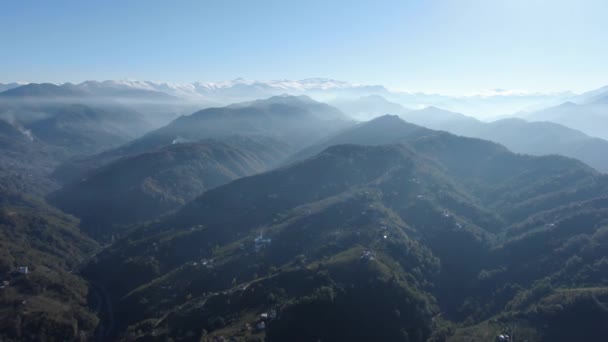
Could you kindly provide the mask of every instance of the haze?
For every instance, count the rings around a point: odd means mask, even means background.
[[[605,341],[608,334],[608,87],[606,1],[261,1],[18,1],[0,5],[0,319],[0,341],[366,342],[370,341],[437,342]]]

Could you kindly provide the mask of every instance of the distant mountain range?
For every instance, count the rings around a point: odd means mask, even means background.
[[[357,98],[347,99],[340,98],[329,101],[328,103],[346,113],[350,116],[360,121],[366,121],[382,115],[389,114],[401,116],[410,110],[397,103],[386,100],[385,98],[379,95],[369,95]]]
[[[579,159],[604,172],[608,172],[608,156],[605,152],[608,148],[608,141],[591,137],[579,131],[551,122],[530,122],[519,119],[506,119],[485,123],[458,113],[454,113],[431,107],[423,110],[409,112],[402,116],[408,121],[431,128],[445,130],[457,134],[485,139],[501,143],[515,152],[537,155],[558,154]]]
[[[491,122],[484,122],[469,116],[433,107],[429,107],[419,110],[408,110],[379,96],[370,96],[347,102],[339,102],[335,104],[351,116],[368,117],[375,117],[387,113],[397,114],[408,122],[419,125],[418,129],[422,132],[422,127],[446,131],[460,135],[493,141],[501,144],[515,152],[536,155],[558,154],[578,159],[603,172],[608,172],[608,141],[603,139],[591,137],[577,130],[558,124],[547,121],[537,122],[531,122],[516,118],[504,119]],[[386,125],[377,128],[377,133],[373,136],[382,140],[378,142],[370,140],[358,141],[345,137],[351,133],[345,132],[329,139],[316,147],[308,149],[308,151],[320,152],[319,146],[327,147],[337,143],[352,143],[371,144],[388,143],[396,141],[412,129],[395,117],[392,125]]]
[[[604,87],[578,95],[569,92],[545,94],[497,89],[464,96],[455,96],[399,91],[392,90],[380,85],[367,85],[321,78],[297,80],[281,80],[264,82],[239,79],[222,82],[173,83],[127,80],[88,81],[77,84],[68,83],[57,85],[48,83],[38,84],[9,83],[0,85],[0,104],[3,100],[54,99],[77,98],[81,101],[117,101],[149,116],[155,115],[151,122],[158,126],[167,123],[170,119],[199,109],[255,100],[284,94],[309,96],[319,101],[325,101],[350,114],[352,118],[365,121],[376,116],[390,113],[400,115],[407,109],[417,109],[432,106],[455,112],[466,113],[485,120],[497,117],[522,117],[530,121],[551,121],[579,130],[591,136],[607,139],[608,134],[604,128],[608,109],[608,88]],[[370,115],[374,108],[384,108],[383,112]]]
[[[13,82],[9,83],[0,83],[0,92],[4,92],[4,91],[19,87],[28,84],[28,82]]]
[[[10,98],[14,99],[21,98],[25,99],[32,98],[45,98],[53,100],[59,100],[67,98],[90,97],[105,97],[109,99],[124,98],[146,98],[153,99],[158,101],[176,99],[165,93],[151,90],[147,90],[116,85],[112,83],[104,83],[93,81],[88,81],[77,85],[66,83],[61,85],[57,85],[49,83],[31,83],[10,88],[0,93],[0,98]]]
[[[590,102],[579,104],[571,102],[567,102],[555,107],[545,109],[525,115],[524,118],[536,121],[549,121],[561,124],[581,131],[591,136],[608,139],[608,90],[605,94],[601,94]]]
[[[514,152],[536,155],[558,154],[578,159],[603,172],[608,172],[608,140],[591,137],[577,130],[555,123],[547,121],[532,122],[519,119],[504,119],[491,122],[483,122],[471,117],[462,114],[451,112],[434,107],[429,107],[421,110],[409,111],[401,115],[405,120],[431,129],[442,130],[461,135],[489,140],[502,144]]]
[[[379,95],[408,108],[419,108],[432,105],[450,110],[469,113],[478,117],[490,117],[512,113],[524,110],[529,111],[537,110],[558,104],[572,99],[576,95],[569,92],[545,94],[497,89],[469,95],[453,96],[392,90],[380,85],[368,85],[321,78],[298,80],[256,81],[240,79],[222,82],[173,83],[129,80],[88,81],[78,84],[65,84],[60,86],[77,89],[98,96],[113,96],[127,98],[146,98],[151,101],[170,101],[174,99],[199,103],[209,106],[254,100],[283,94],[298,95],[307,95],[319,101],[338,101],[343,102],[364,96]],[[0,85],[5,88],[16,86],[16,84]]]

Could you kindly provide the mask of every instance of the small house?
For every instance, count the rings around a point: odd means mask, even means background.
[[[501,334],[497,336],[495,340],[497,341],[495,342],[509,342],[511,341],[509,336],[505,334]]]
[[[269,238],[264,238],[263,234],[260,231],[260,235],[254,239],[254,245],[256,252],[263,248],[265,246],[271,243],[273,241]]]
[[[364,260],[371,261],[375,259],[375,252],[367,250],[365,251],[363,251],[360,258]]]
[[[21,266],[18,268],[18,272],[21,274],[28,274],[28,267],[26,266]]]

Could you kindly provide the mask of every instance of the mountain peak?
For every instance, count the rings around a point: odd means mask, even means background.
[[[406,123],[405,121],[401,119],[398,115],[387,114],[376,117],[368,122],[369,123]]]
[[[569,108],[579,106],[575,103],[570,101],[566,101],[558,106],[560,108]]]
[[[419,110],[419,111],[438,112],[445,113],[458,114],[438,107],[434,106],[431,105]]]
[[[273,96],[265,100],[260,100],[262,101],[266,101],[270,102],[277,101],[284,102],[288,101],[299,102],[305,102],[309,103],[314,102],[318,102],[306,95],[292,95],[287,93],[283,93],[283,94],[275,96]]]
[[[418,110],[413,111],[406,113],[406,119],[426,127],[432,122],[438,121],[453,120],[458,120],[477,121],[477,119],[468,116],[460,113],[454,112],[437,107],[433,106],[428,106],[428,107]],[[433,125],[429,128],[435,128]]]
[[[263,107],[275,105],[281,105],[297,107],[306,106],[311,105],[332,107],[321,102],[316,101],[309,97],[305,95],[293,95],[284,93],[284,94],[272,96],[272,97],[237,103],[232,104],[227,106],[226,108],[260,107]]]
[[[63,97],[80,96],[85,95],[85,93],[76,89],[69,85],[61,86],[50,83],[30,83],[4,91],[0,95],[10,97],[29,97],[33,96],[40,97]]]

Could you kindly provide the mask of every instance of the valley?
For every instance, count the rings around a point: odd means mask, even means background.
[[[20,1],[3,1],[0,14],[0,342],[607,342],[608,338],[608,47],[608,0],[419,1],[374,0],[242,1]]]
[[[112,95],[96,86],[29,86],[8,90],[10,113],[22,112],[21,120],[1,121],[2,157],[1,280],[5,282],[0,298],[8,307],[0,312],[3,340],[35,340],[34,335],[45,332],[66,340],[179,341],[372,341],[485,341],[506,333],[519,340],[569,341],[583,334],[590,341],[601,341],[607,317],[608,183],[603,141],[555,123],[506,119],[488,123],[435,107],[411,111],[373,95],[363,100],[360,112],[352,114],[305,96],[282,95],[194,111],[156,127],[154,116],[117,104],[91,107],[89,97]],[[79,103],[47,103],[46,96],[80,96]],[[355,119],[387,108],[396,112],[360,122]],[[120,96],[144,96],[139,91]]]

